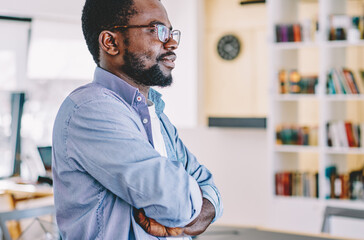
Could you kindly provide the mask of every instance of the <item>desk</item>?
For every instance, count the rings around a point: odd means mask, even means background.
[[[240,227],[220,226],[216,226],[212,225],[214,226],[209,227],[207,231],[198,237],[194,238],[196,240],[333,240],[344,239],[342,238],[335,238],[325,234],[312,235],[299,233],[282,232],[269,229],[248,227]]]
[[[9,206],[9,210],[15,210],[17,203],[24,201],[41,198],[48,197],[53,195],[53,190],[51,186],[47,185],[42,185],[26,183],[22,182],[20,178],[12,178],[4,180],[0,180],[0,195],[3,195],[7,199]],[[18,238],[21,232],[20,225],[18,222],[14,222],[10,224],[9,229],[10,233],[13,238]]]

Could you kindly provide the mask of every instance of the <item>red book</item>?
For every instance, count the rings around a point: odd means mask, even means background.
[[[345,69],[343,69],[343,74],[345,79],[344,79],[347,83],[348,87],[349,86],[351,93],[356,94],[358,94],[358,92],[355,85],[353,78],[352,80],[352,75],[351,75],[349,70]]]
[[[294,24],[293,26],[293,30],[294,42],[301,42],[301,28],[299,24]]]
[[[284,191],[283,186],[282,176],[284,175],[281,173],[276,173],[275,176],[275,189],[276,195],[283,195]]]
[[[352,130],[352,123],[350,122],[345,122],[345,128],[348,141],[349,147],[357,147],[357,146]]]
[[[291,176],[292,176],[290,172],[284,172],[283,175],[283,192],[284,190],[283,195],[286,196],[291,196],[291,191],[292,187],[290,186],[292,186],[291,183],[292,185]]]

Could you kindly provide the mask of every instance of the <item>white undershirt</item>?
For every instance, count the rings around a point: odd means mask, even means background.
[[[159,152],[161,156],[166,157],[167,157],[167,154],[165,144],[163,137],[162,133],[161,135],[160,121],[155,111],[155,107],[154,103],[149,100],[148,101],[148,108],[151,120],[152,136],[155,150]],[[190,238],[183,237],[179,237],[179,238],[174,237],[172,238],[165,238],[168,240],[189,240]]]
[[[151,120],[151,124],[153,141],[155,150],[159,152],[161,156],[166,157],[167,157],[167,154],[164,140],[162,134],[161,135],[160,121],[155,111],[155,107],[154,103],[149,100],[148,101],[148,108]]]

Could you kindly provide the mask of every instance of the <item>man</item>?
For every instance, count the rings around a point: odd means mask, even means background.
[[[57,222],[63,239],[163,239],[173,237],[190,240],[190,236],[201,234],[208,226],[222,214],[222,204],[220,195],[213,181],[211,173],[203,166],[198,163],[179,138],[175,128],[163,112],[164,104],[159,93],[149,86],[169,86],[172,82],[171,72],[176,58],[174,51],[178,46],[180,33],[177,29],[173,31],[166,12],[160,0],[86,0],[82,17],[82,26],[87,45],[97,65],[93,82],[75,90],[66,98],[57,115],[53,132],[53,159],[54,191]]]

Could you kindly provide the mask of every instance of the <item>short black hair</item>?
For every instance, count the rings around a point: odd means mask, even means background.
[[[100,58],[99,45],[98,38],[99,40],[99,34],[104,30],[110,30],[113,26],[122,25],[127,25],[130,17],[137,13],[136,9],[133,8],[134,2],[133,0],[86,0],[82,13],[82,28],[85,39],[89,50],[93,57],[93,58],[97,65],[99,65]]]

